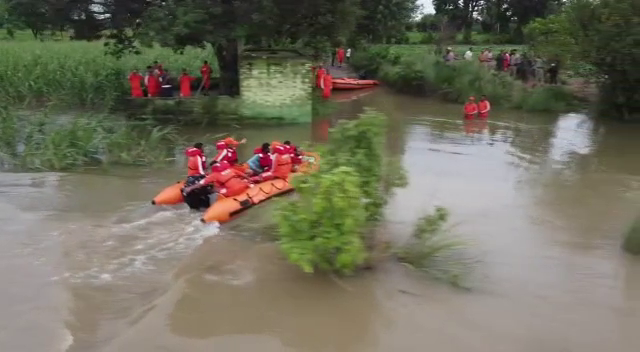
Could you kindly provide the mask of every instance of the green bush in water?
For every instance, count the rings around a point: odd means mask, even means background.
[[[0,157],[5,168],[16,168],[28,170],[45,170],[52,171],[67,170],[87,166],[112,163],[121,164],[149,164],[163,162],[175,155],[175,147],[179,140],[173,127],[153,127],[143,123],[137,124],[117,120],[109,116],[66,116],[55,118],[42,112],[28,115],[24,113],[13,112],[5,108],[0,108]]]
[[[365,229],[367,215],[362,205],[362,195],[358,173],[351,167],[340,167],[329,171],[314,174],[296,182],[297,199],[282,203],[276,217],[280,247],[291,262],[297,265],[304,271],[308,273],[314,272],[316,269],[344,274],[352,273],[367,258],[362,233]]]
[[[624,240],[623,245],[623,249],[629,253],[633,255],[640,255],[640,217],[638,217],[632,225],[628,231]]]
[[[439,56],[430,51],[420,52],[406,52],[395,50],[391,47],[372,47],[366,50],[357,51],[354,55],[352,65],[361,72],[376,76],[383,82],[398,91],[412,94],[429,96],[438,95],[447,101],[459,103],[465,102],[469,96],[477,96],[484,95],[488,96],[493,105],[519,108],[530,111],[560,111],[568,109],[575,101],[574,97],[568,90],[561,86],[540,86],[532,88],[528,88],[519,81],[513,79],[508,75],[486,68],[473,61],[459,61],[452,63],[447,63]]]
[[[361,191],[363,195],[368,219],[374,220],[379,218],[383,207],[386,203],[386,199],[382,185],[384,175],[385,157],[384,153],[385,141],[385,134],[387,130],[387,119],[385,115],[368,108],[364,113],[360,114],[356,120],[342,120],[330,132],[326,156],[322,161],[321,167],[328,170],[342,166],[353,167],[359,175]]]
[[[449,213],[446,208],[440,207],[436,207],[434,212],[425,215],[419,219],[415,227],[411,238],[408,243],[403,246],[397,251],[396,255],[399,261],[429,274],[436,278],[445,280],[456,286],[460,286],[462,277],[465,273],[466,269],[461,261],[457,260],[452,256],[464,246],[462,242],[452,238],[445,230],[445,226],[449,219]]]
[[[374,222],[380,218],[383,208],[393,188],[404,185],[406,180],[397,159],[386,158],[384,153],[387,116],[368,109],[355,120],[341,122],[330,131],[329,143],[321,153],[320,169],[316,173],[298,177],[294,180],[298,198],[292,202],[286,202],[280,206],[277,218],[277,227],[282,249],[290,260],[307,272],[319,269],[345,274],[352,272],[362,265],[375,249],[375,242],[370,230]]]

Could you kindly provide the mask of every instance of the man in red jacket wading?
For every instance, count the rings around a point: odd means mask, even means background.
[[[487,119],[489,116],[489,111],[491,110],[491,106],[490,103],[485,95],[482,95],[479,102],[478,103],[478,117],[482,119]]]
[[[464,119],[466,120],[470,120],[474,119],[478,111],[478,107],[475,101],[475,97],[471,96],[473,97],[469,97],[469,101],[465,104],[463,109],[464,113]]]

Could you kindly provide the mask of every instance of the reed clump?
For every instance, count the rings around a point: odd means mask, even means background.
[[[640,217],[638,217],[627,232],[623,244],[623,249],[630,254],[635,255],[640,255]]]
[[[543,86],[529,87],[505,74],[487,68],[474,61],[462,61],[447,63],[439,56],[429,51],[419,52],[415,51],[397,50],[392,47],[372,47],[355,53],[351,63],[355,68],[366,75],[373,76],[397,91],[410,94],[425,96],[438,96],[449,102],[464,103],[469,96],[486,95],[493,105],[521,109],[529,111],[563,111],[572,107],[576,99],[568,90],[560,86]]]
[[[8,41],[0,44],[0,102],[12,106],[39,106],[52,103],[58,106],[75,108],[108,109],[120,99],[131,95],[127,78],[129,73],[134,69],[143,70],[157,60],[175,76],[184,68],[197,75],[204,59],[212,63],[212,68],[216,69],[215,58],[212,51],[194,48],[188,48],[182,56],[168,49],[156,47],[142,50],[141,55],[130,55],[119,60],[106,54],[102,42],[82,42],[64,41],[54,42],[18,41],[14,42]]]
[[[175,146],[181,143],[176,130],[172,127],[154,127],[146,123],[135,123],[117,119],[112,116],[78,115],[53,116],[45,112],[18,112],[0,106],[0,165],[4,169],[12,169],[36,171],[58,171],[109,164],[147,165],[165,162],[175,156]]]
[[[435,278],[443,280],[455,286],[462,287],[464,278],[469,272],[470,268],[467,261],[459,257],[466,243],[452,236],[445,227],[449,220],[449,213],[446,208],[436,207],[434,212],[426,214],[419,219],[416,224],[410,240],[396,251],[396,257],[402,263],[426,273]]]

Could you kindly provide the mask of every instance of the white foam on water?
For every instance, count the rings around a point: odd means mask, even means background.
[[[67,256],[65,266],[69,268],[66,274],[53,279],[63,278],[72,282],[91,282],[97,284],[102,284],[124,277],[146,273],[162,266],[176,264],[207,238],[220,233],[219,223],[202,224],[196,214],[186,209],[174,210],[160,209],[153,214],[140,219],[134,219],[126,223],[121,223],[122,216],[116,216],[105,224],[92,224],[69,226],[64,236],[68,236],[71,243],[69,251],[74,255]],[[123,209],[128,213],[132,209]]]
[[[255,276],[251,269],[244,263],[235,263],[224,267],[220,269],[215,273],[209,272],[203,274],[202,276],[205,281],[223,282],[224,283],[236,286],[244,285],[254,280]]]

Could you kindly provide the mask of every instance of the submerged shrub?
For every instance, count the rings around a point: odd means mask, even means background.
[[[628,231],[624,240],[623,245],[623,249],[629,253],[633,255],[640,255],[640,217],[636,219],[636,220]]]
[[[466,269],[463,262],[453,257],[463,246],[462,242],[451,237],[444,228],[447,223],[449,218],[449,212],[444,207],[436,207],[434,212],[425,215],[419,219],[414,229],[411,239],[403,246],[398,250],[396,254],[399,261],[412,267],[423,271],[437,278],[447,281],[456,286],[461,285],[461,278],[465,273]]]
[[[321,154],[320,169],[315,173],[295,178],[297,198],[280,206],[277,218],[278,231],[281,247],[291,262],[308,272],[318,269],[346,274],[352,272],[361,266],[375,248],[371,227],[380,216],[392,189],[405,184],[406,180],[397,159],[387,159],[384,152],[387,123],[386,115],[368,109],[355,120],[341,122],[330,131],[329,142]]]
[[[352,167],[359,175],[361,192],[364,198],[364,206],[369,220],[374,220],[378,218],[386,201],[383,192],[382,185],[384,170],[384,159],[385,136],[387,125],[387,120],[385,115],[370,109],[368,109],[355,120],[344,120],[339,122],[336,127],[331,130],[326,155],[322,162],[321,167],[328,170],[342,166]]]
[[[469,96],[486,95],[494,105],[508,106],[531,111],[558,111],[565,110],[571,106],[575,100],[572,94],[562,86],[543,86],[528,88],[519,81],[515,80],[508,75],[488,69],[474,61],[458,61],[451,63],[447,63],[439,56],[430,51],[419,51],[397,50],[392,47],[375,47],[356,52],[352,60],[352,65],[358,70],[377,77],[392,88],[401,92],[427,96],[438,95],[449,102],[464,103]]]
[[[311,273],[317,269],[345,274],[352,273],[366,258],[365,246],[362,236],[366,223],[366,213],[362,205],[362,195],[359,176],[353,168],[343,166],[332,170],[311,175],[307,179],[296,183],[297,199],[282,204],[276,217],[280,247],[291,262],[299,266],[304,272]]]
[[[144,123],[134,123],[118,120],[111,116],[67,116],[55,117],[42,113],[30,114],[13,112],[3,107],[0,111],[0,157],[2,157],[4,166],[29,170],[66,170],[86,166],[112,163],[121,164],[148,164],[162,162],[174,155],[174,148],[179,139],[174,127],[153,127]]]

